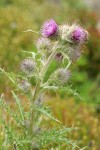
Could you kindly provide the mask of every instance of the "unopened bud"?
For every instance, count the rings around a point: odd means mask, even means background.
[[[57,70],[51,75],[50,80],[51,84],[64,85],[67,83],[71,75],[71,74],[70,70],[66,70],[66,68],[60,68]]]
[[[41,50],[48,50],[50,48],[50,44],[51,44],[50,40],[44,37],[42,37],[38,39],[36,43],[36,46],[39,52],[41,52]]]
[[[81,56],[81,52],[79,48],[78,47],[74,48],[73,47],[69,47],[68,50],[68,55],[71,61],[73,62],[77,61],[80,57]]]
[[[20,67],[22,71],[28,75],[32,75],[32,73],[33,73],[35,68],[35,64],[33,60],[29,58],[25,59],[24,59],[21,64]]]
[[[28,81],[24,80],[23,80],[18,84],[20,85],[18,85],[21,90],[25,92],[29,91],[29,90],[31,86],[31,85]]]

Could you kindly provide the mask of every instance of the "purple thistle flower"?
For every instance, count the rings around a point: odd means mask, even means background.
[[[73,31],[71,35],[71,38],[74,42],[83,44],[87,39],[88,37],[88,35],[87,31],[86,31],[80,27],[78,27],[74,30]]]
[[[46,37],[50,37],[56,34],[58,29],[58,25],[56,23],[52,18],[51,20],[44,22],[43,27],[42,25],[42,30],[41,31],[43,36]]]

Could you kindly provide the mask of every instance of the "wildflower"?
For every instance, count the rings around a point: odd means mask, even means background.
[[[20,84],[19,82],[19,85],[18,85],[21,90],[25,92],[26,92],[30,89],[31,85],[28,81],[24,80],[22,80]]]
[[[56,22],[52,19],[47,21],[43,24],[42,29],[41,31],[43,36],[46,37],[50,37],[56,35],[58,28],[58,24],[57,26]]]
[[[48,49],[50,46],[50,40],[44,37],[42,37],[38,39],[36,43],[37,48],[39,51],[42,50]]]
[[[82,44],[88,39],[88,32],[81,27],[75,24],[70,25],[72,26],[67,25],[63,25],[59,26],[59,34],[61,39],[65,41],[73,43]]]
[[[29,58],[25,59],[22,61],[22,62],[20,67],[22,71],[28,75],[30,75],[34,72],[35,66],[35,64],[33,60]]]
[[[85,30],[80,27],[78,27],[72,31],[71,36],[72,41],[74,41],[74,42],[83,44],[87,39],[88,38],[88,34],[86,30]]]
[[[60,68],[54,72],[51,76],[50,79],[50,83],[53,84],[51,83],[55,84],[60,85],[65,85],[68,81],[71,75],[71,74],[70,70],[68,70],[65,68]]]

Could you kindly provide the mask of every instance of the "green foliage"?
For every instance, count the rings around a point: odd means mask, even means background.
[[[12,70],[17,72],[20,60],[26,55],[21,53],[21,50],[29,51],[35,49],[33,42],[35,43],[35,38],[36,40],[37,35],[30,32],[22,32],[31,29],[37,30],[40,23],[49,17],[50,18],[55,18],[59,23],[63,21],[64,22],[68,21],[70,22],[77,18],[85,27],[87,27],[90,34],[90,39],[87,45],[88,47],[85,52],[85,56],[77,62],[78,68],[75,64],[73,68],[75,68],[72,77],[72,82],[74,82],[74,85],[58,89],[53,86],[45,86],[43,90],[50,90],[52,94],[54,94],[53,90],[62,97],[68,98],[68,94],[74,95],[77,98],[83,100],[84,98],[86,103],[87,101],[89,106],[91,103],[96,104],[100,103],[99,96],[100,98],[100,88],[99,83],[100,79],[99,70],[99,64],[100,64],[99,60],[100,52],[99,39],[100,35],[97,31],[96,26],[98,19],[95,13],[88,10],[86,6],[78,0],[76,4],[76,0],[67,0],[61,1],[58,5],[51,1],[51,2],[44,0],[26,0],[28,1],[22,0],[16,0],[18,1],[10,0],[1,0],[0,3],[0,48],[0,62],[1,66],[4,70],[2,70],[4,75],[5,75],[15,84],[14,88],[18,86],[18,82],[17,78],[26,79],[23,75],[19,75],[14,73],[7,73]],[[16,150],[17,144],[21,150],[24,144],[26,150],[29,145],[30,145],[30,141],[31,137],[26,137],[27,133],[22,133],[21,124],[26,131],[25,123],[23,123],[23,119],[28,120],[31,112],[28,113],[25,109],[26,108],[19,103],[23,101],[14,93],[13,94],[15,100],[13,106],[8,106],[10,105],[0,98],[0,104],[1,108],[0,112],[1,116],[0,121],[3,125],[1,128],[0,147],[2,144],[2,150],[8,150],[15,148]],[[36,143],[36,139],[33,140],[33,145],[37,147],[41,145],[41,140],[44,146],[46,141],[46,148],[51,145],[51,149],[55,149],[59,146],[59,150],[66,147],[65,144],[59,145],[59,140],[58,136],[63,129],[58,131],[58,128],[50,129],[45,131],[43,125],[43,132],[40,133],[41,135],[39,139],[39,144]],[[44,105],[40,107],[34,107],[38,113],[42,115],[45,120],[48,118],[54,121],[58,121],[52,114],[49,108]],[[8,95],[10,93],[11,85],[7,79],[0,74],[0,93],[4,92]],[[51,73],[56,69],[62,65],[53,61],[49,69],[45,78],[46,82]],[[94,134],[95,126],[95,119],[91,118],[94,122],[93,130],[93,134],[91,130],[91,135],[97,140],[99,137],[96,138],[96,130]],[[81,137],[85,131],[88,134],[86,127],[87,126],[84,122],[83,132],[79,131]],[[57,141],[53,146],[52,141],[53,135],[57,138]],[[88,116],[88,112],[81,121],[81,127],[83,124],[83,120]],[[26,106],[30,105],[30,101],[24,102]],[[71,116],[69,112],[69,120],[75,116],[75,114]],[[76,147],[76,143],[73,143],[73,149]],[[66,139],[67,144],[72,141]],[[67,150],[72,148],[69,144]],[[58,104],[53,102],[53,105],[55,106]],[[27,97],[30,98],[30,93]],[[34,51],[32,56],[34,58]],[[91,123],[90,126],[92,125],[92,121],[90,120]],[[80,94],[76,93],[77,90]],[[32,83],[34,84],[33,78]],[[68,117],[66,114],[65,118]],[[64,139],[61,137],[63,142]],[[8,72],[4,71],[5,70],[9,71]],[[24,101],[26,99],[23,97]],[[67,135],[67,130],[65,136]],[[43,136],[45,140],[42,139]],[[85,139],[83,137],[83,142]],[[89,138],[87,141],[91,140]],[[20,93],[23,95],[23,92]],[[10,142],[8,139],[9,136]],[[76,102],[80,102],[79,100]],[[90,119],[91,117],[87,117]],[[61,128],[63,128],[61,124]],[[4,110],[1,109],[4,108]]]
[[[0,117],[1,122],[3,125],[5,133],[4,132],[3,139],[4,137],[2,145],[1,143],[1,148],[7,149],[7,150],[15,145],[15,147],[20,149],[22,150],[23,148],[28,149],[32,143],[31,143],[33,140],[33,146],[38,145],[39,150],[41,148],[52,147],[52,148],[59,144],[61,146],[64,142],[64,145],[69,144],[73,145],[76,147],[78,146],[72,141],[66,137],[67,133],[69,133],[74,130],[76,130],[78,129],[74,127],[70,128],[63,127],[59,121],[52,116],[51,117],[50,110],[45,106],[32,106],[34,107],[34,111],[39,112],[38,116],[40,113],[42,117],[44,116],[48,117],[48,118],[58,122],[58,124],[59,122],[61,127],[59,128],[48,129],[44,128],[39,131],[36,132],[38,133],[33,132],[33,136],[32,137],[28,135],[29,130],[28,123],[26,125],[24,120],[29,121],[29,116],[31,115],[26,115],[26,113],[30,113],[31,112],[26,112],[23,110],[23,106],[19,103],[21,102],[17,95],[13,92],[12,93],[15,100],[15,101],[14,105],[16,106],[16,110],[11,109],[11,106],[5,102],[4,103],[4,99],[0,98],[0,107],[2,108],[2,112]],[[4,112],[3,108],[6,110],[4,119],[3,117],[2,119]],[[39,123],[36,124],[38,125],[34,128],[37,128],[38,130]],[[11,118],[7,119],[7,117],[8,116]]]
[[[76,102],[72,97],[70,98],[67,96],[63,98],[63,100],[60,99],[58,95],[56,96],[54,96],[50,97],[48,102],[50,106],[51,106],[55,116],[62,122],[69,127],[70,126],[73,124],[73,125],[78,127],[78,128],[77,132],[73,132],[73,138],[78,139],[78,146],[83,147],[84,145],[88,145],[90,146],[86,148],[88,149],[92,149],[96,150],[99,149],[100,145],[99,140],[100,129],[99,122],[99,105],[95,109],[94,105],[88,104],[87,105],[86,101],[79,101],[81,102],[76,105]],[[53,125],[50,121],[50,125],[53,126]]]

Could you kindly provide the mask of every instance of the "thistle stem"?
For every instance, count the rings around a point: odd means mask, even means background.
[[[52,61],[55,56],[57,49],[58,45],[57,47],[58,43],[59,42],[56,42],[52,50],[52,52],[50,56],[49,57],[41,70],[40,75],[38,76],[40,76],[37,82],[36,87],[34,93],[33,100],[32,98],[32,102],[33,104],[35,100],[36,101],[38,97],[41,92],[41,86],[43,83],[44,78],[47,71]],[[34,118],[34,107],[32,110],[30,121],[30,134],[32,135],[33,134],[33,130]]]
[[[55,56],[57,50],[58,44],[58,40],[57,42],[54,46],[52,50],[52,52],[48,59],[44,65],[40,74],[41,78],[42,83],[43,82],[45,75],[52,61]]]

